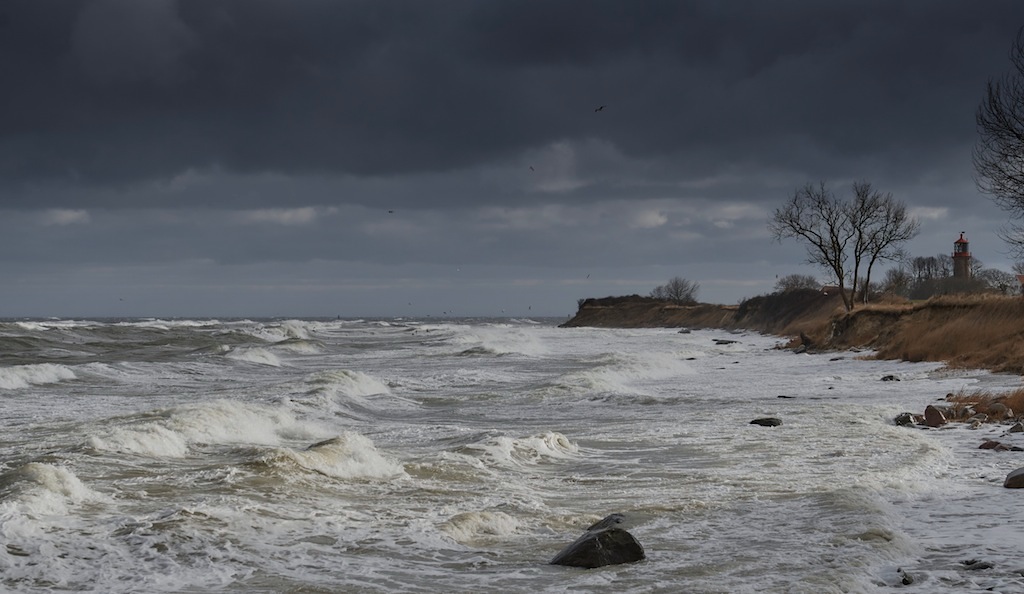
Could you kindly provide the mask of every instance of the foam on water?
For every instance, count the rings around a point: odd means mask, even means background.
[[[0,526],[14,517],[23,515],[33,517],[52,515],[67,515],[70,505],[92,502],[107,501],[107,497],[89,488],[68,468],[56,465],[32,462],[0,475],[0,491],[3,495],[3,499],[0,503]]]
[[[276,367],[280,367],[282,363],[279,357],[266,348],[255,347],[257,348],[251,348],[231,349],[226,355],[227,358],[243,362]]]
[[[39,364],[21,365],[9,367],[0,367],[0,389],[14,390],[34,385],[51,384],[63,381],[77,379],[75,374],[70,368],[59,364],[43,363]]]
[[[550,460],[571,458],[579,452],[579,447],[560,432],[546,432],[541,434],[517,438],[502,435],[490,438],[483,441],[465,446],[465,451],[476,451],[480,453],[481,458],[493,465],[508,466],[536,465]]]
[[[339,436],[316,443],[303,450],[279,449],[266,461],[272,464],[279,464],[283,461],[291,462],[302,468],[335,478],[348,479],[387,479],[406,476],[405,470],[401,464],[380,453],[371,440],[355,432],[346,432]]]
[[[1016,560],[1024,524],[1012,511],[1018,498],[1000,482],[1019,460],[1010,453],[977,450],[982,437],[1018,443],[995,428],[933,431],[896,427],[891,420],[978,380],[968,374],[939,372],[937,366],[772,351],[776,338],[699,331],[558,329],[546,324],[249,321],[205,325],[76,323],[45,339],[69,349],[99,337],[103,359],[91,360],[83,349],[73,382],[29,383],[10,395],[0,425],[0,542],[0,589],[15,592],[74,590],[113,592],[203,591],[528,592],[875,592],[898,586],[906,592],[1024,591]],[[595,520],[615,511],[628,513],[649,560],[640,564],[587,571],[548,566],[549,559]],[[255,348],[285,359],[287,365],[247,364],[213,352],[220,343],[236,354]],[[973,557],[993,562],[996,568],[972,573],[960,563]],[[784,424],[765,428],[748,423],[758,416],[778,416]],[[901,586],[899,568],[914,574],[915,584]]]
[[[248,325],[242,328],[243,331],[253,336],[272,343],[280,342],[292,339],[307,340],[311,339],[310,330],[310,323],[298,320],[288,320],[269,324],[258,324]]]
[[[310,376],[309,383],[319,388],[341,396],[368,396],[391,393],[390,388],[379,380],[363,372],[343,369],[318,372]]]
[[[400,410],[409,410],[417,407],[416,403],[408,399],[394,395],[390,387],[371,375],[358,371],[340,369],[316,372],[305,380],[311,388],[301,395],[292,395],[286,398],[286,402],[298,404],[304,407],[313,407],[323,411],[365,417],[367,411]]]
[[[521,529],[521,522],[509,514],[499,511],[483,511],[479,512],[466,512],[455,515],[442,524],[441,529],[454,540],[460,543],[469,545],[483,543],[516,534]]]
[[[292,413],[283,407],[272,407],[229,400],[219,400],[152,413],[158,420],[130,421],[92,435],[86,440],[89,446],[98,451],[121,452],[147,456],[178,458],[188,456],[195,446],[247,444],[278,445],[282,439],[311,439],[323,434],[324,429],[320,424],[301,421]]]
[[[459,332],[452,338],[452,342],[462,354],[521,355],[532,357],[545,356],[548,352],[547,348],[530,330],[508,325],[489,325],[470,327],[455,327]]]
[[[603,394],[647,395],[651,393],[644,385],[654,382],[661,382],[673,378],[694,375],[695,371],[685,358],[677,353],[646,353],[642,356],[625,354],[604,355],[593,361],[593,368],[567,373],[554,382],[554,388],[574,393],[590,395]]]

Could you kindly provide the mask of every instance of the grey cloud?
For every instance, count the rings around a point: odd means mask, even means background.
[[[136,192],[134,185],[197,170],[230,173],[407,178],[518,163],[524,154],[560,142],[607,141],[629,159],[677,162],[676,182],[748,164],[766,171],[797,170],[812,178],[857,175],[843,170],[866,155],[900,162],[909,176],[927,165],[934,146],[973,142],[973,111],[985,81],[1001,71],[1009,39],[1024,19],[1024,7],[1016,2],[800,2],[760,3],[660,2],[392,2],[160,1],[102,0],[46,3],[16,0],[1,9],[4,35],[0,35],[0,71],[9,90],[0,113],[0,179],[9,202],[28,206],[28,188],[47,184],[131,189],[137,204],[161,204],[161,195]],[[432,201],[470,204],[481,198],[469,190],[428,197]],[[119,196],[115,191],[92,194],[98,198]],[[313,199],[344,202],[345,196]]]

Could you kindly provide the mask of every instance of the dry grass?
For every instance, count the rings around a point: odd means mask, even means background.
[[[815,290],[754,297],[736,306],[702,304],[682,307],[636,296],[587,301],[565,326],[631,327],[671,327],[745,329],[792,337],[808,336],[816,346],[828,348],[864,347],[874,349],[878,358],[914,361],[943,361],[952,367],[977,368],[1024,374],[1024,298],[995,295],[948,295],[917,302],[894,299],[859,307],[849,313],[844,312],[838,296],[825,298]],[[793,339],[791,346],[801,343],[801,339]]]
[[[849,346],[870,346],[877,349],[879,358],[919,361],[946,361],[949,365],[959,367],[976,367],[1009,372],[1024,372],[1024,299],[1000,296],[972,295],[939,297],[910,306],[883,306],[862,308],[850,315],[839,343]]]
[[[978,390],[967,392],[963,390],[947,395],[946,400],[953,403],[952,409],[959,412],[961,416],[969,414],[965,412],[968,408],[974,412],[986,414],[998,420],[1014,417],[1020,412],[1024,412],[1024,387],[1008,392],[998,394],[983,390]],[[996,404],[1000,404],[1008,410],[1003,410],[998,407],[992,407]]]

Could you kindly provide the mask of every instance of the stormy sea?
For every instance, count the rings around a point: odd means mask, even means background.
[[[986,437],[1024,447],[1024,434],[1006,434],[1007,425],[934,429],[897,427],[892,420],[903,411],[919,412],[952,391],[1019,387],[1019,377],[943,369],[941,364],[870,360],[865,353],[800,354],[777,348],[779,337],[718,331],[562,329],[552,319],[52,320],[0,321],[0,590],[7,592],[692,592],[1024,592],[1024,491],[1002,488],[1006,474],[1024,465],[1022,453],[977,449]],[[548,564],[593,522],[620,512],[647,556],[640,562],[585,569]],[[779,427],[750,424],[762,416],[779,418]]]

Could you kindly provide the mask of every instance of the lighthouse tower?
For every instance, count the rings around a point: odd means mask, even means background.
[[[954,242],[954,250],[952,255],[953,263],[953,275],[955,279],[960,279],[967,280],[971,278],[971,255],[969,251],[969,243],[964,237],[964,232],[961,232],[959,239]]]

